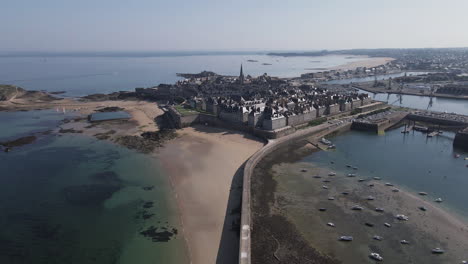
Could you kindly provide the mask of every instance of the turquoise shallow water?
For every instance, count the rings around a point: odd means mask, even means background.
[[[468,161],[464,161],[464,157],[468,157],[468,153],[461,152],[453,149],[453,142],[454,134],[446,131],[442,136],[430,138],[419,132],[404,134],[400,133],[400,129],[395,129],[387,132],[381,136],[371,133],[351,131],[329,139],[338,147],[333,151],[320,151],[305,157],[302,161],[314,163],[341,173],[351,173],[356,172],[345,167],[349,164],[358,167],[357,178],[364,178],[381,177],[383,182],[390,182],[416,193],[422,191],[429,192],[427,199],[432,201],[440,196],[444,201],[441,205],[468,220],[468,193],[465,189],[468,185]],[[461,154],[460,158],[453,157],[455,153]]]
[[[169,182],[160,169],[156,159],[121,147],[81,135],[37,134],[38,140],[32,144],[15,148],[9,153],[0,152],[0,225],[0,263],[187,263],[183,238],[180,233],[176,206],[171,194]],[[36,131],[44,131],[54,127],[64,116],[53,111],[34,111],[32,112],[0,113],[0,140],[10,139]],[[151,226],[163,235],[166,230],[172,233],[177,229],[177,234],[171,236],[169,242],[154,242],[151,236],[143,236],[140,232],[151,231]]]

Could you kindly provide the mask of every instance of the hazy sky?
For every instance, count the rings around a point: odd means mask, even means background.
[[[0,0],[2,19],[0,26],[0,51],[121,51],[196,50],[307,50],[321,49],[437,47],[468,47],[468,0],[236,0],[202,0],[192,1],[170,0],[166,1],[156,0]]]

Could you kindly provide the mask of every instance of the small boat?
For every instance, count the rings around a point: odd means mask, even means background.
[[[399,189],[392,189],[392,192],[399,192]]]
[[[434,248],[433,250],[432,248],[432,253],[435,254],[443,254],[445,251],[443,249],[439,248]]]
[[[374,187],[374,184],[370,184],[367,186],[371,187]]]
[[[463,158],[466,160],[468,160],[468,157]]]
[[[307,172],[307,169],[301,169],[301,172]]]
[[[407,221],[410,219],[408,217],[402,214],[398,214],[397,216],[396,214],[396,219],[403,221]]]
[[[333,197],[328,197],[328,200],[335,200],[335,198]]]
[[[328,225],[326,226],[335,227],[335,224],[331,222],[330,222],[326,224]]]
[[[323,138],[319,141],[322,143],[326,145],[331,145],[332,144],[331,141],[328,140],[324,138]]]
[[[322,181],[325,183],[328,183],[332,181],[326,179]]]
[[[353,166],[349,165],[346,165],[347,168],[351,168]],[[468,158],[464,158],[467,159],[468,159]]]
[[[329,187],[325,185],[323,185],[322,188],[325,189],[329,189]]]
[[[376,199],[372,196],[368,196],[366,199],[370,201],[374,200]]]
[[[405,240],[401,240],[400,243],[402,244],[406,244],[404,245],[410,244],[409,241]]]
[[[419,206],[421,207],[417,207],[422,211],[427,211],[426,207],[423,206]]]
[[[372,253],[368,256],[372,259],[377,261],[381,261],[383,260],[383,256],[382,258],[378,253]]]
[[[313,178],[320,178],[322,177],[318,175],[314,175],[316,176],[313,176]]]
[[[330,176],[336,176],[336,173],[335,172],[331,172],[327,175]]]
[[[381,178],[379,177],[373,177],[374,180],[381,180]]]
[[[358,167],[353,167],[353,170],[358,170]]]
[[[385,226],[389,228],[391,227],[391,224],[387,223],[384,223],[384,227]]]
[[[395,186],[392,184],[387,182],[386,184],[385,182],[385,186]]]
[[[384,209],[382,208],[375,208],[375,211],[378,212],[384,212]]]
[[[428,195],[427,194],[427,192],[419,192],[418,194],[422,196]]]
[[[359,210],[357,211],[363,210],[363,207],[362,207],[358,205],[355,205],[350,209],[355,210]]]
[[[336,149],[336,146],[333,144],[332,144],[328,146],[327,149]]]
[[[366,180],[364,179],[359,179],[358,182],[364,182]]]
[[[350,177],[354,177],[357,175],[353,173],[350,173],[346,176]]]
[[[339,241],[344,241],[348,242],[353,241],[353,237],[351,236],[340,236],[339,239]]]
[[[373,223],[367,222],[364,224],[369,227],[373,227],[375,225]]]
[[[455,159],[456,158],[460,158],[460,154],[454,154]]]
[[[443,201],[441,198],[438,198],[434,201],[440,203]]]
[[[326,208],[319,208],[319,211],[323,212],[327,210]]]
[[[376,235],[374,235],[373,238],[374,240],[381,241],[383,240],[383,237]]]
[[[343,195],[349,195],[349,192],[342,192]]]

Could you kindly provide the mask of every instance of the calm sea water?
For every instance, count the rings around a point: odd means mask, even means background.
[[[168,180],[161,171],[155,159],[108,143],[84,136],[65,134],[61,135],[37,133],[38,138],[36,142],[26,146],[14,148],[10,153],[0,152],[0,222],[2,226],[0,230],[0,263],[135,263],[135,259],[139,263],[188,263],[181,234],[175,235],[167,242],[153,242],[151,237],[146,237],[139,233],[157,226],[157,232],[172,231],[173,228],[180,230],[177,214],[177,209],[171,195]],[[0,113],[0,141],[11,139],[37,132],[53,129],[64,116],[53,111],[34,111],[30,112]]]
[[[276,57],[264,55],[249,54],[221,55],[214,53],[213,55],[173,56],[137,57],[7,57],[0,57],[0,84],[13,84],[30,90],[66,91],[68,96],[80,96],[95,93],[107,93],[118,91],[132,90],[136,87],[149,87],[164,83],[173,83],[179,79],[175,73],[196,73],[205,70],[227,75],[238,75],[242,63],[245,74],[256,76],[266,73],[272,76],[289,77],[296,77],[303,73],[318,71],[312,69],[331,67],[365,59],[356,57],[336,56],[308,57]],[[258,62],[247,62],[252,59]],[[272,65],[263,65],[265,63]]]
[[[468,184],[468,161],[464,161],[464,157],[468,157],[468,153],[453,149],[453,139],[455,135],[450,132],[444,132],[440,137],[427,138],[425,134],[418,132],[402,134],[398,128],[387,132],[381,136],[371,133],[351,131],[330,139],[338,148],[333,151],[322,151],[314,153],[306,157],[303,161],[310,162],[339,171],[346,171],[346,164],[359,167],[358,174],[359,178],[381,177],[383,182],[390,182],[401,186],[413,192],[425,191],[429,193],[428,199],[432,201],[440,196],[445,201],[440,205],[455,211],[460,215],[468,219],[468,193],[465,188]],[[461,154],[461,158],[454,158],[455,153]]]

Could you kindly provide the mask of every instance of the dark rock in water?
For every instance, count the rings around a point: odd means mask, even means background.
[[[111,135],[115,134],[117,132],[114,130],[109,130],[109,131],[102,133],[98,133],[94,135],[96,138],[102,140],[109,139]]]
[[[148,211],[144,210],[142,211],[140,211],[136,213],[135,218],[136,219],[141,219],[146,220],[152,218],[155,214],[148,213]]]
[[[72,128],[70,129],[65,129],[61,128],[59,131],[59,133],[83,133],[83,131],[81,130],[76,130]]]
[[[154,206],[154,202],[148,201],[150,202],[146,202],[143,204],[143,208],[148,209],[148,208],[152,208]]]
[[[134,149],[144,153],[149,153],[153,151],[157,147],[161,147],[165,141],[173,139],[177,137],[177,133],[176,133],[175,129],[161,129],[163,130],[152,132],[150,131],[142,133],[141,136],[125,136],[119,137],[116,141],[117,143],[122,145],[130,149]]]
[[[2,142],[0,142],[0,145],[4,146],[6,148],[10,149],[14,147],[18,147],[33,143],[37,138],[36,136],[25,136],[27,137],[22,137],[14,140]]]
[[[54,92],[49,92],[50,94],[54,95],[63,94],[67,92],[65,91],[52,91]]]
[[[158,232],[158,228],[153,226],[150,226],[149,228],[139,233],[145,237],[149,238],[154,242],[167,242],[177,233],[173,232],[165,231]]]
[[[144,186],[146,187],[141,188],[146,191],[153,190],[154,188],[154,186]]]
[[[98,181],[102,183],[111,184],[115,184],[120,185],[122,182],[119,177],[118,174],[113,171],[106,171],[98,173],[97,173],[91,176],[90,177],[94,180]]]
[[[74,205],[97,205],[104,201],[112,196],[114,192],[118,191],[122,187],[119,185],[97,184],[92,184],[88,185],[72,186],[64,188],[65,196],[67,201]]]
[[[106,107],[96,110],[98,112],[116,112],[125,110],[124,108],[118,107]]]

